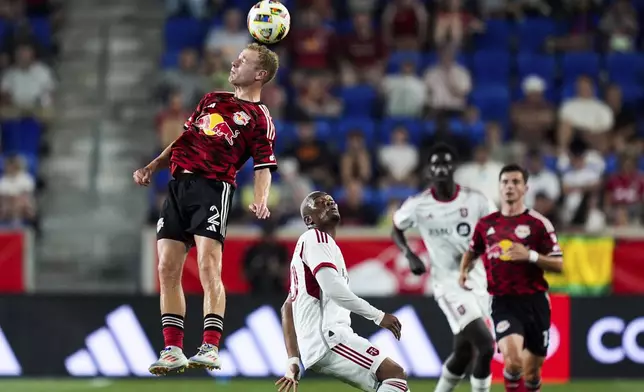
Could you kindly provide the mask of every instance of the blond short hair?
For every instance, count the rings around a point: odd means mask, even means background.
[[[279,59],[278,55],[267,47],[263,45],[256,43],[252,43],[247,46],[247,49],[252,50],[258,53],[259,61],[259,67],[263,70],[267,71],[267,75],[262,84],[265,84],[273,80],[276,74],[279,67]]]

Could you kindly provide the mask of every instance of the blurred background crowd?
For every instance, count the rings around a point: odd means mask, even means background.
[[[641,224],[644,189],[642,148],[643,118],[638,110],[644,99],[642,35],[638,25],[644,16],[643,0],[440,0],[430,1],[411,0],[287,1],[294,22],[288,37],[276,48],[282,61],[278,79],[265,87],[262,99],[270,109],[278,131],[276,144],[280,165],[270,203],[281,225],[297,222],[299,201],[312,189],[328,190],[340,202],[344,225],[391,225],[390,215],[403,200],[424,186],[423,168],[427,148],[439,140],[455,146],[464,163],[457,172],[457,182],[481,190],[498,203],[496,180],[500,166],[511,161],[525,164],[531,173],[528,204],[562,226],[599,230],[608,224],[623,225]],[[182,130],[181,125],[203,92],[230,89],[226,82],[231,62],[250,40],[245,27],[246,1],[167,0],[166,47],[158,86],[163,107],[157,118],[159,149],[166,147]],[[252,170],[249,164],[240,173],[234,221],[253,221],[244,211],[252,195]],[[170,174],[162,173],[156,178],[150,221],[155,222]]]
[[[42,136],[46,131],[48,120],[52,117],[53,94],[57,83],[53,68],[58,52],[56,33],[63,21],[56,2],[47,0],[1,0],[0,5],[0,196],[0,224],[14,226],[29,225],[38,226],[35,191],[44,185],[38,176],[39,159],[48,152]]]

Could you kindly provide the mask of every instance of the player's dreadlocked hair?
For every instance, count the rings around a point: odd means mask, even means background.
[[[301,204],[300,210],[301,216],[308,229],[315,227],[315,225],[312,220],[311,215],[311,210],[313,209],[315,201],[318,197],[326,195],[325,192],[318,191],[314,191],[305,197],[305,198]]]

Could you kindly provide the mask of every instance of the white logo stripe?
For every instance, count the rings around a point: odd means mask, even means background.
[[[87,350],[83,349],[78,351],[66,358],[65,362],[65,366],[67,371],[71,376],[82,377],[92,377],[98,375],[98,370],[91,357]]]
[[[273,309],[269,306],[263,306],[251,313],[246,320],[248,326],[254,335],[271,369],[272,375],[276,376],[280,376],[285,373],[287,356],[283,338],[279,339],[277,337],[283,337],[281,323]]]
[[[426,333],[422,324],[412,306],[406,306],[394,313],[404,327],[405,332],[401,338],[400,343],[407,357],[411,366],[409,369],[410,373],[413,372],[414,376],[421,377],[436,377],[440,376],[442,363],[429,337]]]
[[[124,359],[119,352],[117,343],[112,336],[109,330],[104,327],[90,334],[86,339],[86,344],[100,372],[105,376],[112,377],[128,376],[130,372]]]
[[[22,374],[22,370],[20,365],[12,349],[1,328],[0,329],[0,375],[7,376],[18,376]]]
[[[262,358],[261,352],[257,346],[255,341],[249,329],[243,328],[228,336],[226,340],[226,347],[227,347],[237,363],[240,375],[250,377],[266,377],[270,375],[270,371]]]
[[[121,306],[106,317],[107,323],[129,365],[130,369],[134,375],[148,377],[152,376],[148,370],[148,365],[156,360],[155,353],[132,308],[128,306]]]
[[[273,122],[268,109],[265,105],[259,105],[262,110],[265,116],[267,124],[267,135],[266,135],[268,140],[273,141],[275,137],[275,130]]]

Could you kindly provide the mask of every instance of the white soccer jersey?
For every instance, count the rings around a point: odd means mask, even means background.
[[[333,268],[348,282],[348,275],[344,259],[340,249],[332,237],[327,234],[316,229],[311,229],[301,235],[296,246],[291,263],[291,273],[290,296],[292,304],[294,323],[303,364],[307,368],[319,360],[334,344],[333,339],[329,340],[329,332],[332,327],[336,334],[342,330],[351,331],[351,324],[350,311],[340,306],[323,293],[314,275],[322,268]]]
[[[430,270],[433,289],[436,296],[442,296],[449,288],[457,287],[461,257],[468,249],[470,239],[474,233],[474,229],[479,219],[495,211],[495,205],[480,192],[457,185],[456,195],[452,200],[444,202],[436,199],[431,189],[406,200],[400,208],[394,215],[393,220],[396,227],[402,230],[417,227],[422,237],[430,257]],[[486,292],[487,283],[485,269],[481,262],[477,262],[469,277],[468,283],[474,291],[482,293]]]

